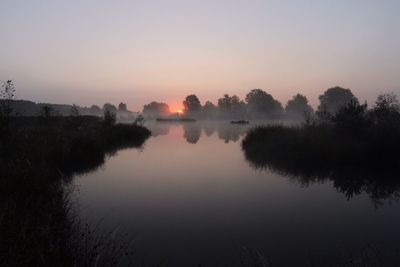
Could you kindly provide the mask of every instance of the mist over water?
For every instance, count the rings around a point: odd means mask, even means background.
[[[74,178],[77,189],[72,197],[75,201],[79,217],[105,232],[117,230],[133,238],[134,262],[146,266],[218,266],[254,266],[258,264],[271,264],[275,266],[302,266],[336,264],[343,264],[349,259],[363,255],[390,267],[398,252],[400,234],[397,230],[400,220],[400,206],[394,197],[377,207],[366,193],[360,192],[350,198],[336,189],[333,180],[318,180],[305,184],[282,172],[273,172],[266,168],[255,168],[246,158],[241,148],[241,141],[250,127],[267,122],[259,122],[246,125],[234,125],[227,122],[208,122],[162,123],[150,122],[145,125],[151,130],[153,135],[145,144],[142,150],[128,149],[120,150],[96,171]]]

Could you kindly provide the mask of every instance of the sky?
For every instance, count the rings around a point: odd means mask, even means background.
[[[140,110],[144,104],[154,101],[165,102],[171,105],[172,110],[179,109],[185,96],[194,92],[203,104],[207,100],[214,102],[225,93],[235,94],[242,98],[253,88],[262,88],[284,104],[294,95],[299,92],[307,96],[314,108],[318,105],[318,96],[327,89],[336,85],[351,89],[361,101],[367,100],[371,105],[379,93],[392,91],[400,95],[400,0],[325,0],[242,0],[201,0],[197,1],[155,0],[140,1],[112,0],[0,0],[0,80],[14,79],[18,98],[44,102],[86,105],[126,102],[130,110]]]

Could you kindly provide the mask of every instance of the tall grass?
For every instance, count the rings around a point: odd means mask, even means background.
[[[81,265],[88,266],[95,263],[99,258],[83,257],[78,253],[83,246],[81,242],[84,238],[77,234],[77,221],[72,215],[68,195],[68,183],[73,175],[94,169],[103,163],[106,156],[123,147],[140,147],[151,134],[146,128],[133,125],[120,125],[106,124],[98,117],[16,117],[11,119],[6,129],[0,132],[0,249],[0,266],[62,266]],[[91,251],[96,251],[93,244]]]

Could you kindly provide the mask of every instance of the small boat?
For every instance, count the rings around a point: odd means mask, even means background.
[[[249,121],[243,120],[239,120],[235,121],[230,121],[231,124],[249,124]]]

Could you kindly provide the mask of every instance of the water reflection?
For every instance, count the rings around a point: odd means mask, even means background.
[[[199,140],[201,136],[202,130],[202,129],[198,124],[188,123],[190,124],[185,123],[183,124],[184,132],[184,137],[187,142],[192,144],[196,144]]]
[[[212,123],[207,123],[209,124],[203,124],[203,126],[204,132],[207,137],[210,137],[216,130],[216,125]]]
[[[152,124],[147,124],[146,127],[148,127],[151,131],[153,137],[161,136],[166,135],[168,135],[170,131],[170,125],[166,123],[150,123]]]
[[[292,160],[289,157],[284,159],[275,157],[266,151],[256,148],[248,148],[244,146],[242,148],[244,152],[246,160],[249,162],[250,166],[257,170],[268,170],[289,177],[293,181],[297,182],[303,186],[309,186],[316,183],[320,183],[331,182],[335,189],[346,196],[348,200],[363,193],[367,194],[374,204],[377,207],[400,199],[400,179],[396,166],[387,165],[385,169],[380,168],[353,166],[334,166],[328,163],[324,164],[317,164],[312,161],[302,161],[300,162]]]
[[[264,254],[271,266],[310,266],[311,261],[317,266],[334,266],[351,258],[368,243],[376,245],[383,254],[383,258],[388,259],[393,251],[399,247],[400,234],[397,230],[400,220],[400,202],[378,210],[374,209],[366,195],[371,195],[376,199],[387,199],[396,195],[398,183],[366,182],[367,178],[340,179],[336,173],[316,171],[315,166],[292,168],[289,173],[290,166],[274,169],[263,161],[259,161],[249,153],[245,157],[239,145],[248,129],[258,124],[242,125],[232,125],[228,122],[199,122],[193,123],[165,123],[147,122],[145,126],[152,131],[154,137],[146,141],[145,149],[141,152],[135,149],[120,150],[117,156],[108,159],[102,168],[85,176],[75,178],[80,190],[75,196],[80,207],[79,216],[95,226],[101,221],[101,231],[111,232],[116,229],[133,237],[135,255],[134,264],[140,266],[220,266],[265,266],[265,262],[251,262]],[[277,173],[293,176],[303,185],[315,184],[306,188],[288,182],[288,178]],[[342,193],[361,196],[348,201]]]
[[[185,123],[163,122],[149,122],[145,125],[151,130],[153,138],[162,135],[168,135],[172,127],[183,127],[183,136],[186,141],[191,144],[196,144],[200,139],[203,133],[204,133],[206,137],[210,137],[216,132],[219,139],[226,143],[233,142],[235,143],[240,140],[240,138],[244,136],[248,129],[256,125],[268,123],[266,122],[260,122],[252,124],[246,125],[231,124],[227,121],[202,121],[194,123],[190,122]]]
[[[218,134],[219,139],[223,140],[225,143],[229,143],[230,141],[235,142],[239,141],[240,137],[241,137],[246,133],[247,129],[248,128],[243,125],[232,125],[231,123],[231,125],[219,129]]]
[[[293,181],[297,182],[302,186],[309,186],[316,183],[322,183],[331,182],[335,189],[339,192],[344,194],[348,200],[363,193],[367,194],[376,206],[379,206],[400,199],[400,181],[399,176],[394,166],[387,166],[386,170],[378,169],[363,169],[352,166],[335,166],[315,164],[311,161],[302,161],[301,164],[287,159],[282,160],[253,149],[243,149],[245,156],[251,167],[257,170],[269,170],[281,175],[288,177]],[[216,131],[218,139],[227,144],[231,142],[236,143],[243,137],[250,128],[271,123],[266,121],[260,121],[247,125],[243,125],[231,124],[226,121],[199,121],[201,122],[177,123],[159,123],[153,122],[146,125],[152,132],[153,136],[169,135],[171,127],[180,127],[183,131],[183,137],[187,143],[193,144],[197,144],[202,137],[210,138]]]

